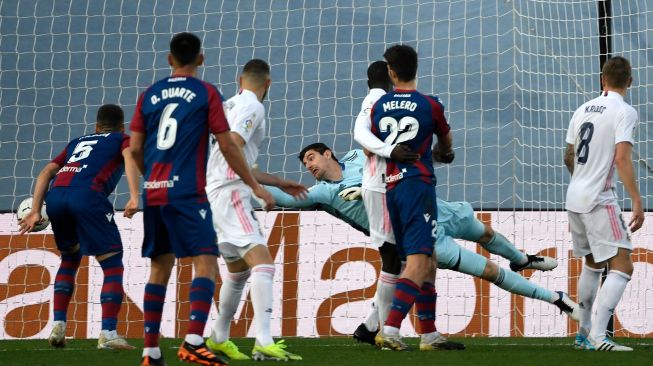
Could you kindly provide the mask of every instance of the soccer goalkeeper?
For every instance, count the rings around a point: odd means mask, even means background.
[[[471,206],[466,202],[448,202],[438,199],[438,225],[446,232],[444,238],[435,244],[439,268],[449,269],[468,274],[493,282],[499,287],[512,293],[549,302],[555,305],[575,320],[578,318],[578,305],[562,292],[556,292],[545,289],[529,281],[520,275],[511,271],[507,271],[484,257],[459,246],[452,237],[478,242],[491,252],[508,257],[506,246],[511,246],[513,250],[521,254],[502,236],[500,242],[496,239],[500,234],[493,231],[475,218]],[[275,187],[265,187],[273,196],[278,206],[288,208],[311,208],[323,210],[343,220],[359,231],[369,235],[370,225],[363,201],[344,199],[359,196],[357,192],[362,182],[362,172],[365,156],[362,150],[351,150],[339,161],[328,146],[321,143],[315,143],[305,147],[299,154],[299,159],[318,181],[309,191],[306,199],[297,199]],[[392,280],[397,278],[401,270],[401,262],[392,246],[391,238],[381,245],[382,265],[382,286],[378,286],[374,301],[375,308],[366,321],[355,332],[355,339],[373,344],[379,323],[383,323],[388,314],[394,288]],[[465,348],[461,344],[449,341],[439,333],[432,339],[421,339],[419,348],[423,350],[439,349],[458,349]],[[431,327],[435,320],[435,316],[431,319],[427,319],[419,327]],[[555,262],[554,258],[545,258],[545,262]]]

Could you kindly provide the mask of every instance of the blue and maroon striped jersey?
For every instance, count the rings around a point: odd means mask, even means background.
[[[73,139],[59,155],[51,161],[61,167],[53,181],[51,187],[75,187],[88,188],[109,195],[113,192],[124,171],[124,162],[122,151],[129,146],[129,136],[121,132],[106,133],[86,135]]]
[[[140,97],[130,127],[132,131],[145,134],[144,158],[145,170],[144,195],[144,205],[155,206],[181,202],[206,202],[206,169],[208,154],[209,133],[220,133],[230,130],[223,110],[222,97],[215,86],[191,76],[172,76],[160,80],[148,88]]]
[[[424,95],[414,90],[402,90],[396,89],[384,95],[373,105],[371,112],[372,132],[382,140],[391,145],[398,144],[406,145],[421,155],[420,159],[411,164],[403,164],[387,159],[387,167],[384,179],[388,190],[392,189],[400,180],[410,177],[417,177],[430,184],[435,184],[435,178],[432,161],[432,152],[433,134],[444,137],[450,129],[444,114],[444,107],[437,97]]]

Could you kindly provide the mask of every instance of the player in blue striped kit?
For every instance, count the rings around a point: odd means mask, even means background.
[[[39,174],[34,190],[32,211],[20,222],[22,233],[30,231],[41,218],[40,212],[45,197],[47,213],[51,222],[57,247],[61,254],[61,263],[55,279],[53,304],[54,322],[52,331],[48,341],[53,347],[64,347],[68,306],[74,291],[75,277],[83,255],[94,256],[103,270],[104,280],[100,297],[102,308],[102,330],[98,340],[98,349],[134,349],[123,338],[116,334],[117,318],[124,296],[123,281],[122,243],[114,218],[113,206],[108,200],[125,170],[129,184],[130,198],[125,209],[125,216],[130,217],[136,212],[138,205],[138,171],[129,149],[130,138],[124,132],[124,114],[120,106],[108,104],[98,108],[96,133],[73,139]],[[51,179],[52,183],[48,192]]]
[[[171,39],[168,60],[173,69],[172,75],[159,80],[141,94],[131,123],[133,152],[144,178],[144,226],[143,256],[151,259],[150,277],[145,288],[144,306],[145,335],[142,365],[165,365],[159,346],[159,332],[166,289],[175,258],[192,257],[194,276],[190,290],[190,320],[186,335],[177,355],[182,360],[212,366],[223,365],[227,362],[215,355],[207,348],[202,337],[214,295],[218,249],[212,219],[212,214],[205,189],[208,154],[209,135],[213,133],[228,164],[267,206],[273,206],[273,199],[255,180],[240,149],[231,139],[229,126],[225,116],[221,96],[216,87],[197,78],[197,70],[204,62],[200,38],[190,33],[179,33]]]
[[[436,296],[434,284],[437,255],[434,250],[434,243],[442,233],[437,224],[437,207],[434,187],[436,182],[431,160],[433,141],[433,136],[437,135],[437,144],[434,149],[445,158],[443,162],[449,163],[453,160],[452,139],[449,126],[444,114],[444,108],[436,97],[427,96],[416,91],[416,78],[418,63],[417,53],[412,47],[405,45],[396,45],[387,49],[384,54],[388,67],[388,73],[395,89],[384,95],[375,103],[370,112],[371,130],[378,138],[391,145],[404,145],[419,154],[419,158],[411,162],[400,161],[393,158],[386,159],[385,181],[386,185],[386,201],[389,217],[395,237],[397,254],[407,262],[396,283],[391,309],[381,331],[376,335],[375,342],[380,347],[400,351],[408,348],[399,335],[401,323],[414,304],[417,310],[423,341],[438,336],[435,326],[435,306]]]

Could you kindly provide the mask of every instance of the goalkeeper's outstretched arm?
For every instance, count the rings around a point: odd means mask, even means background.
[[[320,194],[320,189],[316,186],[311,187],[303,198],[298,199],[276,187],[270,186],[263,186],[269,192],[275,200],[278,207],[289,208],[315,208],[320,202],[318,198]]]

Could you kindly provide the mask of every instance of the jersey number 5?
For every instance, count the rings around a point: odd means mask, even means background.
[[[589,144],[592,138],[594,130],[593,122],[586,122],[581,125],[580,129],[579,138],[580,142],[578,145],[576,153],[577,157],[577,163],[582,165],[586,163],[588,159],[589,153]]]
[[[157,136],[157,148],[160,150],[166,150],[171,148],[174,144],[176,140],[177,124],[177,120],[171,116],[174,111],[178,106],[178,103],[169,103],[164,109],[160,118]]]
[[[93,149],[93,146],[99,141],[95,140],[91,140],[89,141],[83,141],[77,144],[71,156],[68,161],[68,163],[76,162],[84,159],[88,157]]]
[[[384,133],[390,130],[390,134],[385,138],[384,142],[392,145],[411,140],[416,137],[419,127],[419,122],[414,117],[408,116],[404,116],[398,122],[395,118],[386,116],[379,121],[379,130]]]

